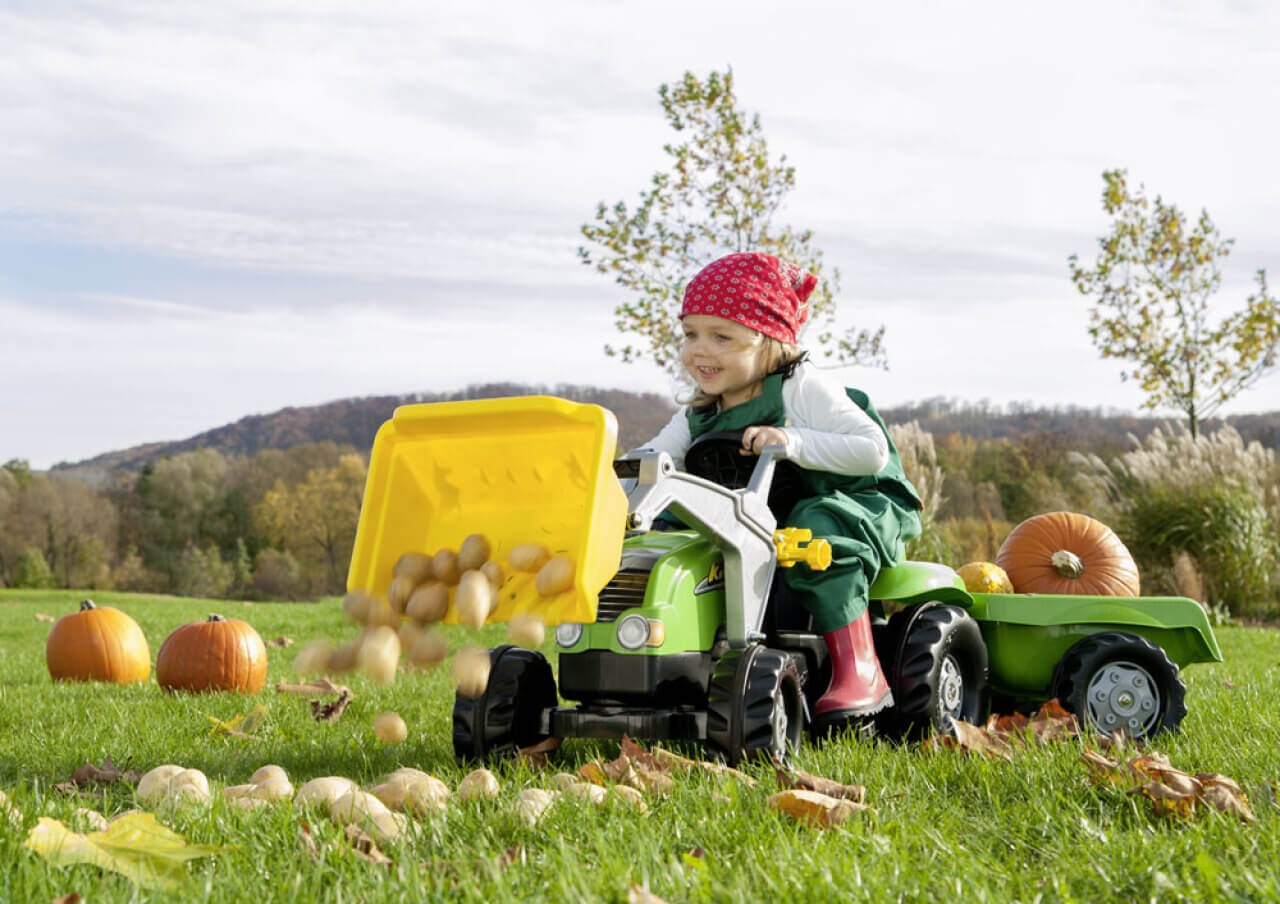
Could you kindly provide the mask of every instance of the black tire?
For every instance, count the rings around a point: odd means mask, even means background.
[[[909,607],[893,615],[885,635],[886,649],[881,652],[882,665],[894,696],[894,706],[885,712],[879,723],[880,730],[891,737],[917,738],[936,733],[953,734],[953,719],[979,725],[985,721],[989,705],[989,670],[987,649],[977,624],[963,609],[934,602],[926,602]]]
[[[1120,730],[1133,739],[1146,739],[1165,731],[1176,730],[1186,713],[1185,686],[1178,676],[1178,668],[1159,647],[1141,636],[1120,632],[1101,632],[1082,639],[1069,649],[1057,666],[1051,689],[1062,705],[1083,723],[1105,735]]]
[[[490,650],[490,674],[485,690],[475,700],[456,696],[453,712],[453,741],[455,756],[459,764],[513,756],[522,748],[538,743],[549,736],[542,730],[543,713],[557,704],[558,698],[550,664],[541,653],[505,644]]]
[[[719,660],[709,687],[707,721],[707,742],[710,752],[721,757],[731,766],[747,760],[766,759],[785,761],[798,746],[804,733],[805,707],[800,672],[789,653],[754,644],[743,651],[731,651]]]

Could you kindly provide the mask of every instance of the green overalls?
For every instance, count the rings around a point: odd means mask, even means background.
[[[921,533],[920,499],[902,469],[900,457],[882,420],[865,394],[852,388],[845,391],[885,433],[890,453],[889,462],[876,476],[851,476],[800,468],[810,495],[798,501],[784,525],[812,530],[813,536],[829,540],[834,558],[829,569],[817,572],[801,566],[783,570],[787,586],[814,618],[818,632],[825,634],[851,623],[867,609],[869,588],[882,568],[902,561],[905,543]],[[687,412],[692,439],[714,431],[741,430],[751,426],[786,426],[786,414],[782,395],[783,375],[773,374],[766,377],[760,396],[723,411]]]

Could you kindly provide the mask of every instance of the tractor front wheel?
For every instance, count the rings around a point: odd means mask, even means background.
[[[1119,731],[1131,738],[1142,740],[1164,731],[1176,729],[1185,715],[1185,686],[1179,678],[1177,667],[1161,649],[1142,637],[1121,632],[1102,632],[1085,637],[1070,648],[1058,664],[1052,684],[1053,692],[1065,708],[1104,735]]]
[[[556,705],[558,699],[551,665],[541,653],[505,644],[490,650],[490,671],[487,685],[479,697],[471,699],[456,695],[453,713],[453,741],[455,756],[459,764],[506,756],[513,756],[521,749],[541,742],[548,736],[542,729],[543,713]]]
[[[798,747],[804,730],[804,698],[799,670],[788,653],[754,644],[743,651],[730,651],[719,660],[709,687],[707,721],[707,742],[711,752],[724,758],[730,766],[752,759],[773,759],[782,763]]]

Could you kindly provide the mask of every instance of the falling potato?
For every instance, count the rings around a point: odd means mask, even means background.
[[[507,630],[508,639],[515,645],[531,649],[535,649],[541,646],[545,640],[546,632],[545,623],[541,617],[534,613],[519,613],[511,618]]]
[[[505,580],[505,576],[503,567],[500,562],[490,559],[481,564],[478,570],[486,576],[495,593],[500,590]]]
[[[378,740],[386,744],[398,744],[407,738],[408,730],[406,724],[401,716],[393,711],[388,711],[377,714],[373,722],[374,732]]]
[[[448,642],[436,631],[432,629],[421,630],[408,652],[409,662],[416,667],[422,669],[428,669],[437,666],[447,657],[449,650]]]
[[[401,650],[398,632],[392,628],[384,625],[366,629],[361,636],[356,656],[357,664],[374,682],[388,684],[394,679]]]
[[[406,605],[405,614],[419,624],[434,623],[443,618],[447,611],[449,599],[449,588],[443,582],[432,580],[417,587],[410,596]]]
[[[402,576],[410,579],[413,585],[418,585],[431,577],[433,568],[431,557],[423,553],[415,552],[408,552],[399,557],[393,569],[393,578]]]
[[[401,575],[393,578],[387,589],[387,600],[391,608],[398,614],[405,612],[407,602],[415,587],[415,583],[409,576]]]
[[[459,783],[457,794],[458,799],[462,801],[483,798],[496,798],[500,792],[500,785],[495,775],[485,768],[479,768],[465,776]]]
[[[508,562],[514,570],[532,573],[538,572],[551,558],[550,553],[544,545],[536,543],[515,545],[508,554]]]
[[[329,657],[326,671],[340,675],[353,671],[356,667],[360,644],[359,638],[334,647]]]
[[[489,559],[491,548],[488,540],[483,534],[472,534],[465,538],[459,548],[456,563],[460,572],[479,569]]]
[[[300,648],[293,662],[293,669],[298,676],[305,678],[322,674],[328,670],[330,658],[333,652],[334,645],[331,641],[323,638],[309,642]]]
[[[370,610],[376,599],[373,595],[363,590],[352,590],[345,595],[342,602],[342,611],[347,618],[356,623],[362,625],[367,624]]]
[[[488,683],[490,667],[490,659],[488,651],[476,646],[468,646],[455,653],[451,668],[451,675],[459,696],[470,699],[478,697],[483,693]]]
[[[574,579],[574,563],[568,556],[560,555],[549,560],[539,569],[535,582],[536,589],[540,596],[547,597],[552,597],[571,589]]]
[[[487,578],[480,571],[468,571],[461,577],[455,594],[454,605],[460,622],[469,628],[478,629],[484,624],[492,609],[494,601],[494,592]]]

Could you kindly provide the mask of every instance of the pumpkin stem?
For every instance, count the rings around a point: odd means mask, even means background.
[[[1084,564],[1078,555],[1067,550],[1060,550],[1052,553],[1051,563],[1057,573],[1063,577],[1071,579],[1079,578],[1085,571]]]
[[[226,620],[224,616],[220,614],[209,614],[207,621],[212,622],[221,622]]]
[[[96,609],[96,604],[90,599],[86,599],[80,602],[79,609],[81,611],[86,611]]]

